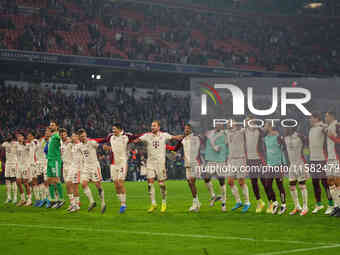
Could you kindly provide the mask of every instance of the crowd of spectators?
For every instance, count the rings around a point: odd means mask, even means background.
[[[255,68],[263,70],[291,71],[304,73],[339,74],[339,41],[340,37],[337,19],[313,18],[293,16],[294,17],[256,15],[225,13],[213,13],[202,10],[175,8],[171,6],[130,2],[116,2],[89,0],[71,0],[67,1],[39,0],[31,2],[41,3],[32,15],[22,14],[15,1],[2,0],[2,13],[0,17],[0,47],[23,50],[46,51],[67,54],[89,55],[101,57],[115,57],[185,64],[206,65],[246,68]],[[14,36],[9,31],[18,31]],[[19,23],[19,17],[24,18]]]
[[[85,95],[66,94],[62,92],[41,88],[30,88],[26,89],[14,87],[0,86],[0,96],[4,99],[0,103],[0,139],[6,137],[7,133],[22,129],[37,129],[41,126],[47,125],[50,119],[55,119],[60,125],[71,131],[81,128],[85,128],[92,137],[99,136],[105,136],[111,129],[111,124],[118,121],[125,124],[124,125],[129,132],[138,133],[143,133],[150,130],[151,121],[157,119],[161,122],[166,131],[178,133],[183,131],[184,123],[189,119],[190,109],[189,107],[190,101],[188,97],[179,97],[169,93],[161,94],[156,90],[147,97],[137,99],[134,94],[134,90],[128,92],[123,88],[114,88],[109,97],[104,90],[93,96]]]
[[[70,132],[83,128],[87,130],[89,137],[105,137],[111,132],[112,124],[116,122],[121,122],[127,131],[137,134],[141,134],[149,131],[152,120],[157,119],[161,121],[163,130],[176,134],[182,133],[184,124],[189,118],[189,99],[184,97],[178,97],[171,94],[161,94],[155,90],[148,98],[136,98],[133,92],[129,93],[121,88],[115,88],[108,97],[107,93],[102,91],[95,95],[90,96],[86,95],[66,94],[60,91],[40,88],[25,88],[25,89],[14,87],[0,86],[0,97],[4,99],[0,101],[0,142],[7,138],[9,134],[19,130],[25,133],[29,130],[34,130],[36,134],[41,134],[51,119],[56,120],[60,126],[65,128]],[[107,166],[110,158],[103,151],[99,151],[99,158],[106,172],[108,171]],[[136,150],[141,153],[146,150],[139,146],[131,148]],[[137,163],[132,160],[130,165],[133,169],[137,169]]]

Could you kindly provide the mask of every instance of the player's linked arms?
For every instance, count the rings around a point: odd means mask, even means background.
[[[172,139],[177,140],[182,140],[184,137],[184,135],[175,135],[177,136],[172,136]]]
[[[136,143],[145,142],[140,139],[140,138],[136,138],[138,139],[131,140],[131,143]]]
[[[104,150],[107,151],[111,151],[111,146],[104,144],[103,147]]]

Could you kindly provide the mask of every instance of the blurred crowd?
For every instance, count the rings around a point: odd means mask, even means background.
[[[14,87],[0,86],[0,95],[3,99],[0,103],[0,140],[4,139],[8,133],[15,130],[38,129],[47,125],[49,120],[54,119],[62,126],[71,132],[80,128],[84,128],[88,131],[90,136],[95,137],[106,136],[111,129],[111,125],[115,122],[119,122],[123,123],[127,131],[135,133],[143,133],[150,130],[151,121],[157,119],[161,122],[166,131],[177,133],[182,132],[185,123],[189,118],[190,111],[189,106],[190,102],[190,98],[186,97],[179,97],[170,93],[161,94],[156,90],[147,97],[140,98],[136,99],[134,90],[128,92],[123,88],[116,88],[111,91],[112,95],[107,96],[107,92],[101,91],[92,96],[86,95],[65,94],[60,91],[54,91],[42,88],[31,88],[25,89]]]
[[[339,41],[340,37],[337,19],[329,20],[325,18],[292,17],[251,15],[239,13],[213,13],[202,10],[175,8],[165,5],[160,5],[131,2],[117,2],[89,0],[46,0],[24,1],[26,5],[38,7],[32,15],[22,14],[18,8],[22,4],[17,1],[0,0],[2,6],[0,18],[0,46],[4,48],[39,51],[46,51],[64,54],[88,55],[102,57],[113,57],[174,63],[234,67],[265,70],[288,71],[306,73],[314,73],[335,75],[340,73],[339,62]]]
[[[114,88],[109,98],[106,92],[102,91],[93,96],[85,95],[66,94],[60,91],[54,91],[49,89],[33,88],[24,89],[15,87],[0,86],[0,96],[3,100],[0,101],[0,142],[7,138],[9,134],[19,130],[25,133],[29,130],[33,130],[37,133],[43,134],[45,128],[51,119],[56,120],[60,126],[65,128],[70,132],[83,128],[87,130],[89,137],[95,138],[100,137],[105,137],[111,132],[112,124],[116,122],[121,122],[127,131],[137,134],[141,134],[150,131],[151,121],[156,119],[160,120],[164,131],[166,131],[176,134],[183,133],[184,123],[188,121],[189,117],[189,98],[173,96],[172,94],[161,94],[155,90],[149,97],[138,99],[135,97],[134,92],[129,93],[121,88]],[[110,161],[109,155],[105,154],[103,150],[99,150],[99,158],[105,172],[103,176],[107,176],[108,166]],[[140,154],[145,154],[145,149],[140,146],[131,146],[131,154],[134,149]],[[130,161],[131,169],[136,170],[140,164],[137,159]]]

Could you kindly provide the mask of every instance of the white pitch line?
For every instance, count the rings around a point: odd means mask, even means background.
[[[277,255],[293,253],[303,252],[317,250],[325,249],[338,248],[340,247],[340,244],[337,245],[321,246],[317,247],[307,248],[305,248],[290,250],[274,252],[265,253],[255,254],[256,255]]]
[[[268,242],[285,243],[294,244],[317,245],[322,245],[326,247],[326,245],[330,246],[330,245],[335,247],[338,246],[340,247],[340,244],[328,243],[316,243],[300,241],[284,240],[259,239],[228,236],[217,236],[209,235],[189,234],[171,233],[161,232],[145,232],[123,230],[109,229],[104,229],[82,228],[70,228],[54,226],[42,225],[15,224],[0,223],[0,227],[17,227],[36,228],[43,229],[66,230],[75,231],[96,232],[119,233],[134,234],[156,236],[181,237],[186,238],[208,239],[223,240],[235,240],[255,242]]]

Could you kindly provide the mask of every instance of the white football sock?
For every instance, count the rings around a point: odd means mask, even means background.
[[[215,195],[213,185],[211,181],[210,181],[206,183],[207,188],[212,198],[216,196]]]
[[[242,192],[244,197],[244,200],[245,204],[249,204],[250,203],[249,200],[249,192],[248,185],[246,184],[242,184],[244,185],[241,185]]]
[[[121,196],[121,204],[122,206],[126,206],[126,193],[122,193]]]
[[[308,207],[308,191],[306,185],[304,185],[300,187],[303,201],[303,209],[307,209]]]
[[[73,199],[74,203],[74,206],[79,207],[79,200],[80,202],[79,195],[78,197],[74,197],[74,201]]]
[[[13,198],[16,202],[17,198],[17,186],[16,182],[13,182],[11,183],[12,187],[13,194]]]
[[[295,187],[294,189],[292,189],[290,190],[291,194],[295,207],[295,209],[297,209],[301,210],[301,207],[299,203],[298,197],[298,193]],[[302,193],[302,190],[301,191]]]
[[[82,190],[84,191],[84,192],[88,199],[90,203],[90,204],[94,203],[94,200],[91,192],[88,186]]]
[[[224,205],[226,202],[226,184],[222,184],[224,185],[220,186],[221,190],[222,201],[221,201]]]
[[[240,203],[241,202],[240,197],[239,191],[237,187],[235,186],[237,185],[233,185],[232,187],[231,185],[231,190],[234,197],[237,203]]]
[[[73,199],[73,194],[68,194],[69,200],[72,201]]]
[[[11,200],[11,183],[8,181],[6,181],[6,185],[7,195],[8,200]]]

